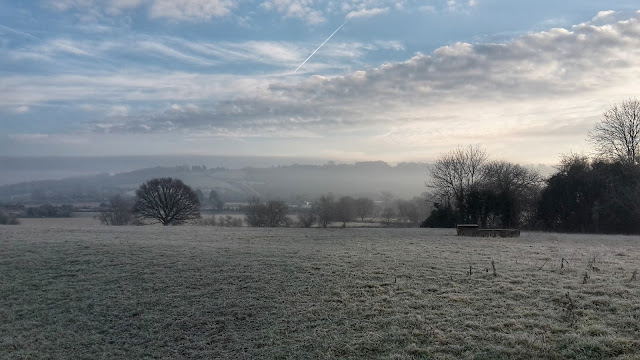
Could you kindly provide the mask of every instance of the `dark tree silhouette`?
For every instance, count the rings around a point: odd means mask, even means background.
[[[137,217],[157,220],[164,225],[173,225],[180,224],[192,219],[200,218],[200,204],[196,193],[187,185],[178,179],[166,178],[156,178],[143,183],[136,192],[134,211]]]
[[[612,161],[619,161],[624,164],[638,164],[640,161],[640,102],[636,99],[629,99],[613,106],[604,113],[601,121],[597,123],[593,131],[589,132],[589,139],[594,146],[600,157]]]
[[[547,186],[542,192],[538,209],[538,217],[542,227],[549,230],[567,232],[623,233],[634,234],[640,233],[640,170],[640,166],[621,162],[610,163],[598,160],[593,161],[583,156],[570,155],[564,158],[558,172],[547,180]]]
[[[439,157],[431,169],[431,181],[426,185],[433,190],[438,201],[448,206],[454,207],[459,210],[464,206],[466,195],[471,189],[482,177],[482,170],[488,158],[485,150],[477,146],[470,146],[465,148],[461,147]]]

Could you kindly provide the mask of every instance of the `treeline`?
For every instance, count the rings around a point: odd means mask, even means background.
[[[485,151],[479,147],[470,146],[466,148],[458,148],[440,157],[431,170],[432,179],[429,185],[433,192],[431,195],[434,201],[434,212],[423,222],[422,227],[454,227],[458,223],[477,224],[485,228],[531,227],[535,220],[535,210],[537,199],[543,184],[543,179],[537,172],[519,165],[503,161],[490,161]]]
[[[640,101],[631,98],[608,109],[588,137],[595,150],[595,157],[573,154],[562,157],[555,173],[545,180],[536,172],[516,164],[502,161],[491,161],[484,150],[476,146],[456,149],[440,157],[431,170],[432,179],[429,184],[436,208],[421,226],[428,227],[452,227],[460,223],[473,223],[485,227],[513,227],[547,231],[640,234]]]
[[[430,204],[423,197],[415,197],[410,200],[393,199],[391,193],[383,193],[383,199],[379,205],[371,199],[364,197],[354,198],[350,196],[344,196],[336,198],[333,194],[329,193],[302,207],[295,207],[295,221],[292,215],[291,208],[282,201],[272,200],[264,203],[257,197],[250,199],[248,205],[244,207],[243,211],[246,217],[246,224],[253,227],[285,227],[294,226],[307,228],[312,226],[327,227],[335,223],[342,227],[346,227],[352,222],[381,224],[382,226],[409,227],[418,226],[431,210]]]
[[[546,230],[565,232],[578,232],[640,234],[640,165],[634,163],[610,162],[603,160],[593,160],[586,157],[573,155],[563,159],[559,171],[548,179],[545,187],[541,193],[538,208],[538,226]]]
[[[75,209],[72,205],[67,204],[61,205],[44,204],[36,207],[25,207],[19,214],[20,217],[33,218],[54,218],[71,217]]]
[[[56,218],[71,217],[73,212],[76,210],[72,205],[62,205],[58,206],[50,204],[45,204],[35,207],[27,207],[23,205],[0,205],[0,224],[9,225],[15,225],[19,224],[18,218]]]
[[[563,157],[556,173],[544,180],[534,171],[513,163],[489,161],[484,151],[477,147],[455,149],[437,161],[432,171],[434,181],[429,185],[434,191],[432,195],[436,202],[434,210],[422,224],[423,227],[453,227],[459,223],[477,224],[485,228],[517,228],[561,232],[615,233],[635,234],[640,233],[640,165],[634,163],[596,159],[574,154]]]
[[[366,197],[355,198],[348,196],[336,198],[331,194],[322,195],[316,201],[291,206],[280,200],[271,200],[263,203],[258,197],[249,198],[248,203],[240,206],[243,219],[228,214],[224,216],[202,216],[201,212],[202,206],[209,206],[219,213],[224,209],[224,203],[216,192],[212,190],[207,198],[202,191],[194,190],[179,179],[167,178],[154,178],[141,185],[133,199],[118,195],[113,196],[97,217],[105,225],[116,225],[144,224],[144,221],[160,222],[164,225],[176,225],[188,222],[203,225],[214,225],[228,227],[244,226],[259,227],[288,227],[292,226],[307,227],[317,226],[327,227],[337,222],[343,227],[352,222],[381,223],[385,226],[417,226],[428,214],[430,208],[424,198],[416,197],[410,200],[394,200],[392,195],[386,192],[382,194],[383,200],[380,204]]]

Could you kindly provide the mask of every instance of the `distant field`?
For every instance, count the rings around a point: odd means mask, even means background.
[[[0,359],[79,358],[277,358],[281,359],[320,358],[360,359],[499,358],[603,358],[640,359],[640,280],[631,281],[633,271],[640,268],[640,237],[524,233],[520,239],[455,238],[453,230],[395,229],[267,229],[200,227],[103,227],[90,218],[26,219],[20,226],[0,226]],[[498,276],[493,276],[492,259]]]

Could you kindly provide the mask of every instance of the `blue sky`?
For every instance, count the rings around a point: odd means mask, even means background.
[[[336,1],[320,0],[56,0],[16,1],[0,0],[0,155],[136,155],[171,154],[303,156],[342,160],[429,161],[458,145],[481,144],[495,157],[525,163],[554,163],[562,153],[591,151],[584,138],[608,106],[640,94],[640,5],[635,1],[535,1],[467,0],[463,1],[363,0]],[[343,23],[343,27],[319,49],[318,48]],[[295,71],[317,48],[318,52]]]

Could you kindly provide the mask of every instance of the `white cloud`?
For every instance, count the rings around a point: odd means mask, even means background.
[[[592,22],[525,35],[505,43],[485,44],[460,43],[440,48],[430,54],[419,54],[403,62],[384,64],[375,69],[359,70],[345,76],[313,76],[306,78],[276,74],[261,76],[216,75],[143,71],[107,73],[79,76],[4,76],[0,96],[0,107],[9,108],[62,101],[89,103],[98,99],[111,106],[128,106],[127,111],[114,111],[103,119],[92,124],[94,131],[116,133],[144,132],[148,133],[179,132],[183,134],[203,133],[224,136],[254,136],[329,137],[357,133],[377,144],[377,151],[394,151],[399,147],[419,151],[426,144],[439,149],[458,144],[481,143],[491,146],[541,147],[583,139],[603,110],[612,103],[640,93],[640,83],[632,80],[640,77],[640,12],[623,21]],[[163,38],[155,40],[166,47],[199,59],[221,58],[227,61],[252,61],[254,57],[270,63],[293,62],[306,52],[293,43],[251,42],[237,44],[185,42],[181,39]],[[348,44],[334,43],[327,46],[325,55],[336,58],[353,56],[376,47],[400,48],[401,44]],[[99,53],[98,45],[68,44],[89,54]],[[133,39],[134,44],[152,39]],[[554,147],[555,155],[564,150]]]
[[[99,10],[111,15],[118,15],[125,11],[131,10],[139,7],[144,6],[149,8],[149,13],[152,18],[167,18],[178,21],[202,21],[217,17],[221,17],[229,15],[236,6],[236,2],[229,0],[48,0],[48,6],[58,11],[67,11],[75,9],[91,12]]]
[[[608,18],[615,14],[616,12],[612,10],[607,10],[609,11],[600,11],[592,20],[592,21],[596,21]]]
[[[285,16],[285,17],[302,19],[310,24],[318,24],[324,22],[326,19],[320,10],[314,8],[314,4],[313,0],[265,0],[260,6],[269,11],[274,11]]]
[[[206,59],[196,56],[190,55],[170,47],[160,42],[149,40],[145,40],[143,41],[139,41],[135,44],[142,50],[154,53],[160,56],[173,58],[179,60],[189,63],[206,66],[210,66],[215,64],[215,63]]]
[[[109,111],[108,116],[112,117],[115,116],[128,116],[129,114],[129,107],[124,105],[113,105]]]
[[[164,17],[176,20],[208,20],[214,17],[221,17],[229,15],[236,4],[233,0],[153,0],[150,12],[152,17]]]
[[[404,62],[387,64],[376,69],[355,72],[351,75],[331,77],[312,76],[301,82],[294,80],[262,83],[247,96],[201,105],[196,109],[173,109],[143,116],[114,119],[109,132],[145,131],[200,131],[238,136],[255,136],[278,133],[326,136],[354,133],[384,133],[384,143],[391,149],[399,144],[406,148],[418,148],[426,143],[443,148],[460,143],[486,143],[490,149],[495,144],[527,144],[533,147],[563,138],[582,139],[603,110],[611,103],[640,92],[640,84],[628,80],[640,77],[640,14],[629,20],[600,26],[589,23],[577,25],[569,29],[556,29],[524,36],[503,44],[456,44],[438,49],[429,55],[418,55]]]
[[[375,8],[371,9],[363,9],[355,11],[352,11],[347,14],[347,18],[364,18],[373,17],[382,14],[387,13],[389,9],[387,8]]]

